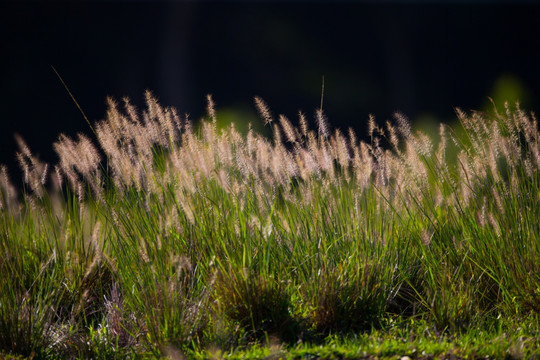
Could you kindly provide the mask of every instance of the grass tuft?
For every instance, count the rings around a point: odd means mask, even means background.
[[[22,188],[14,187],[4,165],[0,170],[0,356],[45,358],[206,357],[265,356],[365,358],[404,355],[417,358],[434,356],[515,358],[532,357],[539,345],[540,285],[540,137],[536,117],[515,106],[489,114],[457,110],[458,125],[441,125],[438,139],[415,130],[402,114],[380,126],[371,115],[367,124],[369,139],[359,139],[353,131],[331,130],[322,108],[315,111],[316,130],[310,128],[305,115],[300,112],[298,128],[284,115],[274,118],[264,100],[255,97],[256,108],[273,133],[271,140],[251,130],[242,135],[234,126],[217,127],[219,111],[208,95],[208,119],[196,127],[173,108],[163,107],[150,92],[145,93],[146,108],[139,111],[125,98],[121,104],[109,98],[106,118],[93,126],[95,140],[80,134],[75,140],[62,134],[54,145],[60,161],[53,165],[41,163],[20,137],[18,157],[23,174]],[[482,349],[475,337],[490,345]]]

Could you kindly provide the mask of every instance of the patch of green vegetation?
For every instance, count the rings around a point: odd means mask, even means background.
[[[191,351],[186,354],[189,358],[200,359],[210,359],[214,358],[231,359],[408,359],[531,359],[540,357],[540,342],[537,331],[539,324],[527,323],[520,326],[516,324],[505,330],[501,328],[496,329],[472,330],[459,334],[439,333],[428,324],[424,322],[419,323],[409,319],[404,322],[393,321],[382,329],[373,329],[364,333],[352,334],[348,336],[331,335],[319,343],[302,343],[290,346],[284,346],[277,342],[272,344],[272,339],[268,342],[225,352],[213,347],[202,351]]]
[[[60,137],[55,147],[61,161],[53,167],[40,162],[21,139],[18,156],[24,176],[23,190],[13,187],[3,166],[0,176],[0,355],[18,358],[294,358],[531,358],[538,357],[540,298],[540,137],[536,117],[517,108],[490,115],[458,112],[461,129],[441,125],[439,140],[413,129],[401,114],[382,128],[370,118],[368,140],[359,141],[352,130],[331,132],[321,108],[315,114],[317,129],[312,131],[302,113],[297,127],[281,114],[276,120],[262,100],[255,99],[261,117],[274,132],[271,140],[249,130],[243,135],[232,126],[219,128],[216,113],[209,98],[209,119],[196,128],[170,108],[164,108],[147,92],[147,109],[139,114],[126,99],[123,108],[110,99],[107,118],[93,127],[97,139]]]

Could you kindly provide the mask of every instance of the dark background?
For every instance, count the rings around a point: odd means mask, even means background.
[[[296,113],[300,108],[310,115],[320,103],[322,75],[325,79],[324,108],[333,126],[344,128],[351,126],[363,134],[369,112],[383,122],[398,110],[417,122],[452,121],[455,108],[489,110],[488,95],[498,103],[519,100],[528,111],[538,109],[540,94],[540,5],[535,2],[497,1],[458,2],[454,1],[338,2],[142,2],[116,1],[112,2],[68,2],[38,3],[2,2],[0,6],[1,76],[0,99],[0,160],[13,170],[16,148],[12,134],[19,133],[40,158],[49,162],[57,161],[51,146],[61,132],[74,136],[80,131],[90,133],[88,126],[50,66],[56,68],[91,121],[103,119],[105,112],[105,97],[110,95],[118,99],[128,95],[137,105],[142,106],[144,89],[151,89],[164,105],[173,105],[196,121],[205,114],[205,94],[212,93],[220,117],[254,119],[253,95],[262,96],[275,114],[283,113],[296,121]]]

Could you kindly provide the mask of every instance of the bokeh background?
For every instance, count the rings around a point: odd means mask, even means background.
[[[320,103],[322,76],[325,82],[324,108],[332,127],[353,127],[360,134],[365,133],[369,113],[383,122],[399,110],[420,126],[454,121],[456,107],[488,111],[493,108],[487,97],[492,97],[497,105],[518,100],[527,110],[537,110],[540,103],[540,3],[533,1],[309,1],[197,2],[105,1],[78,2],[0,2],[0,93],[0,161],[16,171],[14,133],[20,134],[41,159],[50,162],[57,161],[51,145],[60,134],[91,133],[87,124],[51,67],[56,68],[92,122],[104,118],[106,96],[131,98],[136,105],[143,106],[143,90],[151,89],[164,105],[172,105],[195,121],[205,115],[206,94],[213,94],[221,121],[253,122],[255,127],[260,127],[253,104],[253,96],[262,96],[276,115],[282,113],[295,120],[297,111],[302,110],[311,116]]]

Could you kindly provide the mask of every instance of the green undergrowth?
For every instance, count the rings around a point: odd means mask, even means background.
[[[459,128],[442,125],[437,140],[413,129],[402,115],[380,127],[370,116],[367,140],[359,140],[353,132],[330,131],[322,109],[315,111],[315,131],[301,112],[296,127],[284,115],[275,118],[261,99],[255,101],[261,117],[274,132],[271,140],[254,132],[240,133],[233,126],[218,129],[216,112],[209,97],[208,118],[196,127],[146,93],[147,109],[138,112],[126,99],[122,107],[110,99],[106,119],[92,127],[95,140],[81,134],[75,139],[62,135],[54,145],[60,161],[55,165],[43,164],[19,138],[23,187],[14,187],[4,166],[0,172],[0,352],[7,357],[54,358],[182,358],[186,357],[305,358],[443,357],[466,358],[533,358],[537,355],[540,305],[540,139],[536,117],[516,107],[489,114],[457,112]]]
[[[374,329],[364,333],[345,336],[330,335],[319,343],[302,343],[291,346],[284,346],[280,343],[269,339],[265,342],[247,347],[226,351],[213,347],[202,350],[187,352],[184,356],[195,359],[382,359],[434,359],[538,359],[540,355],[540,343],[537,330],[538,323],[526,323],[519,326],[515,325],[505,330],[499,327],[488,330],[474,329],[461,334],[441,334],[423,322],[406,321],[406,323],[396,323],[395,320],[380,330]]]

